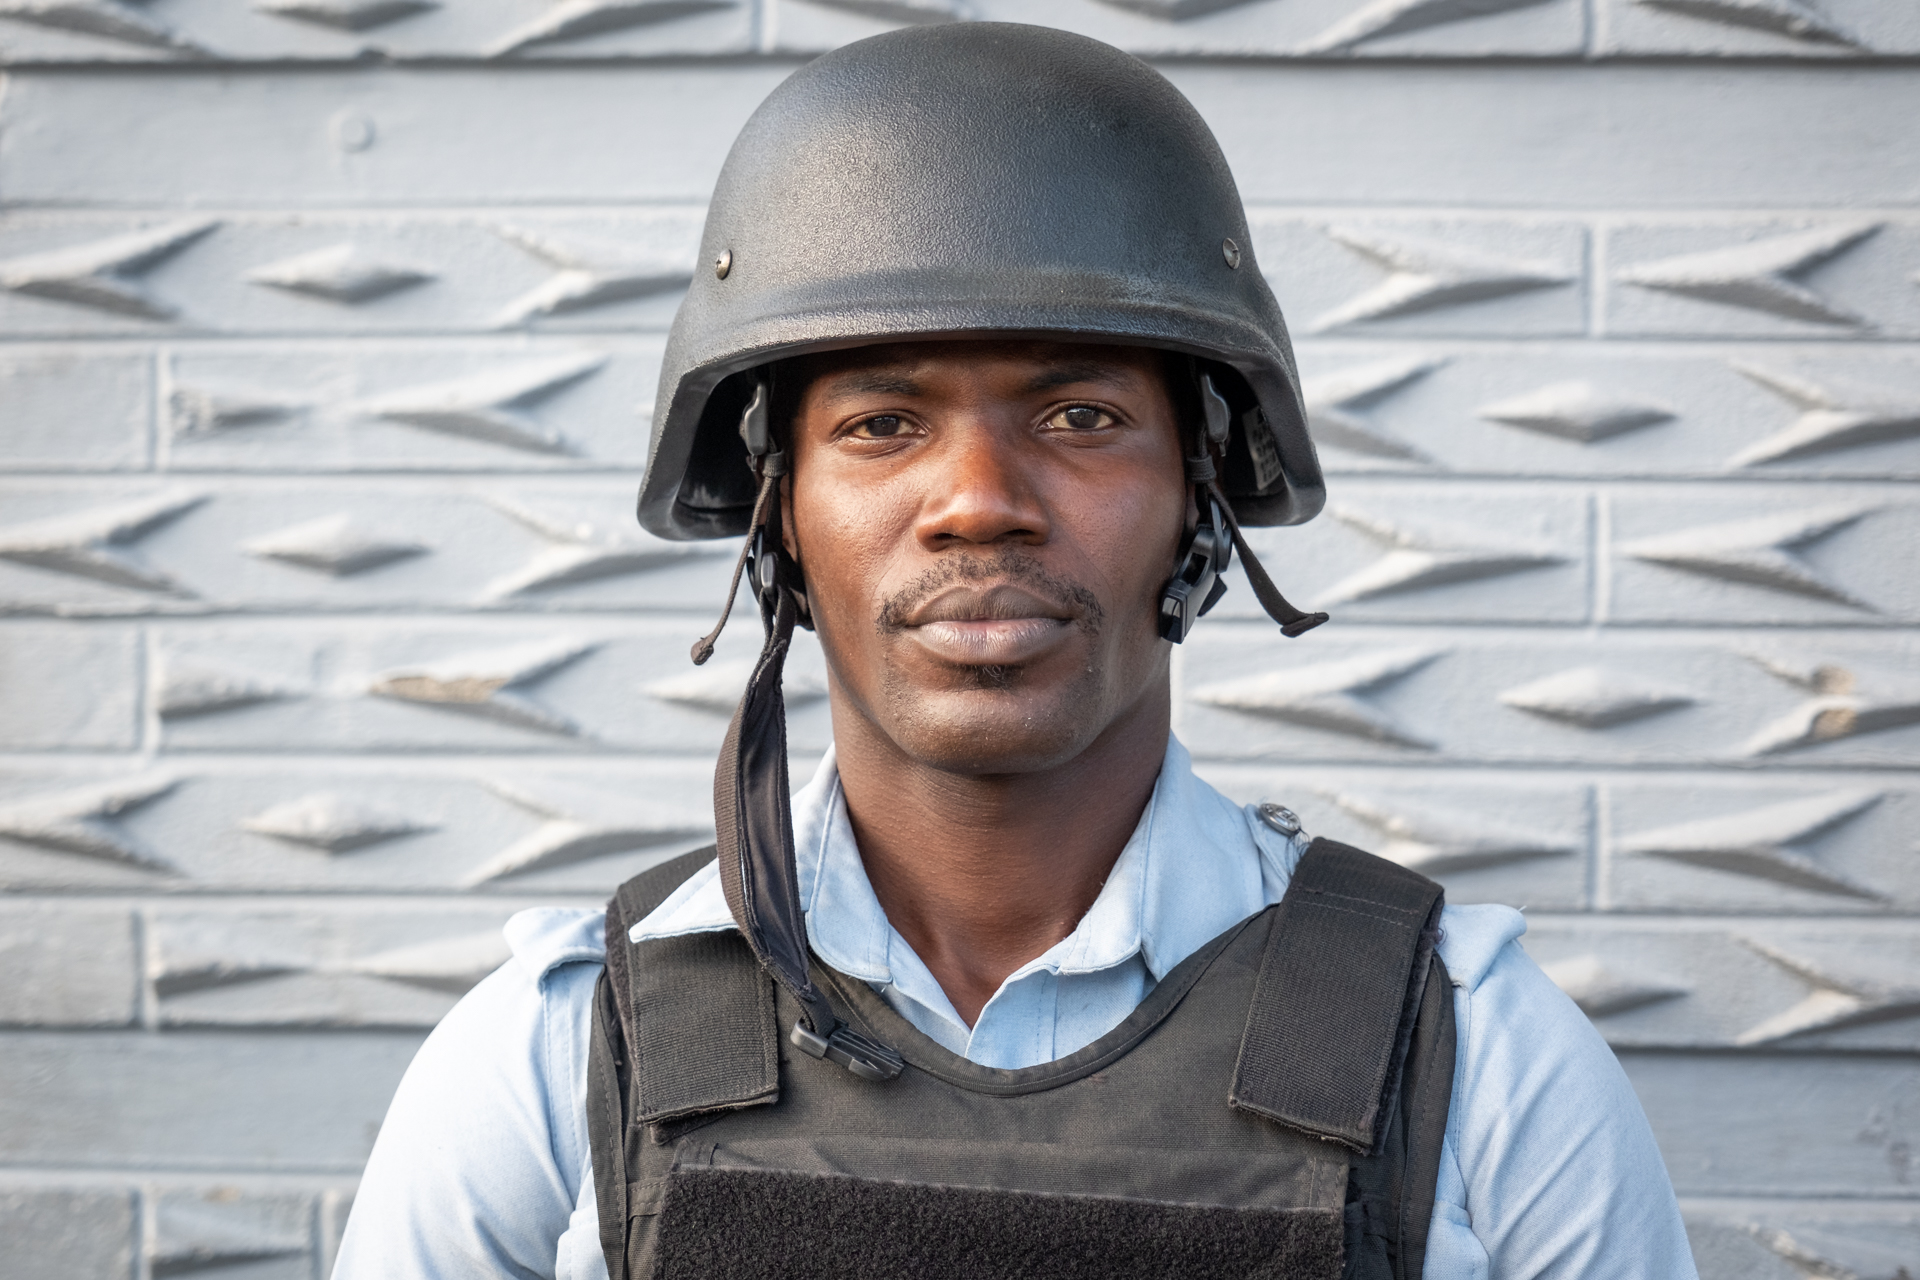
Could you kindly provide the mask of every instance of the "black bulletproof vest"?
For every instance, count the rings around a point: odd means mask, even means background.
[[[855,1029],[897,1049],[908,1065],[898,1078],[878,1084],[792,1049],[782,1033],[800,1014],[732,931],[630,943],[626,934],[712,855],[703,849],[629,880],[609,904],[607,970],[597,987],[587,1106],[603,1246],[612,1280],[1010,1280],[1419,1279],[1453,1077],[1454,1029],[1450,982],[1436,954],[1440,888],[1417,874],[1345,846],[1318,839],[1302,859],[1283,901],[1235,925],[1177,966],[1121,1025],[1069,1057],[1020,1071],[980,1067],[919,1033],[865,984],[816,963],[814,976]]]

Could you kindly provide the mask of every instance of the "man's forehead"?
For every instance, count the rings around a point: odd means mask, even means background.
[[[1148,348],[1106,344],[1005,340],[932,340],[878,344],[818,355],[803,361],[802,373],[815,392],[828,395],[895,394],[911,396],[927,393],[930,381],[958,372],[989,373],[1017,381],[1033,391],[1087,383],[1134,384],[1143,376],[1158,377],[1163,372],[1164,353]]]

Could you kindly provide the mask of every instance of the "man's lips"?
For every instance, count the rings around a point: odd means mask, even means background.
[[[901,628],[937,657],[953,663],[967,665],[1017,665],[1035,660],[1069,633],[1075,616],[1071,607],[1007,583],[983,589],[973,584],[955,584],[908,613]]]

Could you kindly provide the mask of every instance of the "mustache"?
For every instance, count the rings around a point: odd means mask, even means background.
[[[1105,612],[1094,593],[1086,587],[1048,572],[1035,556],[1017,547],[1006,547],[993,554],[951,553],[883,601],[875,624],[882,634],[895,634],[905,628],[907,618],[938,593],[957,582],[987,582],[1017,585],[1051,602],[1066,607],[1074,617],[1076,625],[1089,634],[1096,634],[1104,624]]]

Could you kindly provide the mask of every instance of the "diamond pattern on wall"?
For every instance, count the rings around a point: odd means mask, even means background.
[[[281,683],[253,673],[229,668],[218,668],[170,654],[163,660],[156,683],[155,708],[162,719],[175,719],[229,710],[300,695]]]
[[[1920,724],[1920,679],[1906,672],[1868,671],[1864,675],[1838,663],[1806,668],[1764,658],[1760,664],[1783,679],[1809,690],[1814,696],[1763,729],[1743,746],[1743,755],[1764,756],[1805,749],[1833,741]]]
[[[645,686],[643,691],[650,696],[666,701],[696,708],[729,718],[733,715],[756,662],[753,658],[733,661],[714,661]],[[796,709],[825,699],[829,695],[825,682],[811,673],[789,670],[783,682],[783,697],[787,707]]]
[[[176,874],[175,867],[141,846],[116,825],[120,817],[172,791],[178,784],[174,778],[147,778],[87,787],[0,805],[0,836],[47,851],[112,862],[144,870]]]
[[[1708,577],[1870,610],[1870,606],[1819,574],[1797,552],[1864,518],[1875,508],[1846,505],[1697,527],[1625,544],[1621,551],[1635,558]]]
[[[1552,264],[1518,259],[1414,236],[1337,225],[1328,228],[1327,235],[1390,272],[1382,283],[1316,319],[1310,327],[1320,331],[1570,284],[1574,278]]]
[[[562,435],[542,425],[527,410],[570,384],[596,373],[606,362],[606,356],[593,352],[534,360],[395,392],[366,402],[359,407],[370,415],[449,435],[533,452],[554,453],[568,451]]]
[[[1876,900],[1884,896],[1821,865],[1798,848],[1843,824],[1880,802],[1881,794],[1875,791],[1845,791],[1779,803],[1638,833],[1622,838],[1617,846],[1622,853],[1657,858],[1758,879],[1813,892]]]
[[[1749,939],[1742,939],[1748,947],[1808,984],[1810,990],[1800,1002],[1738,1034],[1734,1043],[1747,1047],[1768,1044],[1803,1034],[1920,1016],[1920,984],[1900,979],[1888,980],[1852,975],[1837,975],[1827,968],[1774,947]]]
[[[488,50],[488,56],[507,56],[535,46],[575,41],[634,27],[669,21],[694,14],[733,7],[735,0],[563,0],[548,13],[504,37]]]
[[[148,564],[130,548],[143,537],[208,500],[204,494],[163,493],[152,497],[0,529],[0,559],[133,590],[182,596],[193,594],[166,573]]]
[[[134,3],[123,3],[118,0],[0,0],[0,17],[52,29],[93,36],[137,46],[185,54],[202,54],[206,52]]]
[[[246,274],[249,282],[344,304],[361,304],[434,279],[434,274],[426,269],[369,258],[351,243],[343,243],[255,268]]]
[[[496,233],[558,269],[545,283],[508,305],[499,322],[502,327],[510,327],[540,316],[560,315],[684,288],[691,281],[691,267],[665,264],[658,256],[636,253],[630,246],[605,243],[589,243],[583,239],[566,240],[508,225],[496,226]]]
[[[1362,411],[1443,364],[1443,360],[1418,357],[1401,357],[1372,362],[1304,380],[1301,389],[1311,432],[1317,446],[1331,446],[1371,456],[1406,461],[1431,461],[1422,451],[1365,420]]]
[[[178,314],[176,307],[151,293],[135,277],[216,229],[218,220],[184,219],[150,229],[0,261],[0,289],[147,320],[169,320]]]
[[[1592,1019],[1604,1018],[1690,994],[1688,988],[1624,974],[1611,969],[1593,954],[1583,954],[1541,966],[1544,973]]]
[[[396,948],[352,961],[345,967],[348,971],[458,996],[463,994],[509,959],[512,951],[498,928]]]
[[[1252,2],[1252,0],[1099,0],[1110,7],[1138,13],[1149,17],[1170,21],[1182,21],[1211,14]]]
[[[1920,437],[1920,396],[1897,399],[1840,396],[1810,381],[1736,361],[1732,367],[1750,379],[1784,397],[1803,411],[1788,427],[1744,449],[1729,460],[1729,466],[1743,467],[1814,456],[1866,445]]]
[[[435,825],[395,811],[372,805],[332,792],[318,792],[275,806],[244,819],[241,824],[246,831],[336,854],[367,848],[408,835],[434,830]]]
[[[1716,303],[1764,312],[1784,319],[1847,327],[1865,326],[1866,320],[1832,303],[1797,279],[1804,273],[1850,249],[1880,229],[1879,223],[1853,223],[1781,235],[1727,248],[1673,257],[1625,269],[1616,277],[1626,283]]]
[[[1496,577],[1564,562],[1566,557],[1543,548],[1497,544],[1460,531],[1416,530],[1342,505],[1329,506],[1328,513],[1389,549],[1384,556],[1341,581],[1317,598],[1320,607]]]
[[[1406,647],[1306,665],[1246,678],[1207,684],[1189,694],[1196,701],[1220,708],[1283,721],[1374,742],[1431,751],[1435,744],[1403,727],[1366,697],[1408,676],[1443,656],[1441,650]]]
[[[907,24],[923,24],[967,19],[974,16],[973,8],[962,0],[809,0],[813,5],[848,12],[883,21]]]
[[[1572,855],[1579,847],[1564,838],[1516,829],[1484,816],[1444,812],[1434,808],[1408,805],[1403,799],[1389,803],[1347,792],[1331,792],[1328,797],[1346,812],[1378,831],[1384,839],[1370,848],[1372,852],[1427,875],[1439,875],[1508,865],[1517,862]]]
[[[464,883],[474,887],[504,878],[689,839],[712,831],[710,814],[667,810],[656,803],[548,782],[538,791],[498,781],[491,788],[515,804],[546,820],[535,830],[498,852],[466,877]]]
[[[1671,409],[1655,403],[1607,395],[1585,379],[1557,383],[1480,408],[1480,418],[1587,445],[1655,424],[1672,420],[1676,415]]]
[[[157,1280],[166,1277],[230,1273],[233,1269],[281,1258],[305,1259],[313,1248],[309,1232],[293,1225],[306,1215],[280,1222],[271,1221],[243,1201],[235,1201],[230,1191],[227,1197],[198,1198],[175,1194],[156,1197],[153,1228],[147,1247],[148,1272]]]
[[[357,32],[368,30],[439,8],[438,0],[257,0],[253,7],[263,13],[338,30]]]
[[[1805,0],[1637,0],[1644,6],[1721,24],[1760,30],[1810,43],[1834,45],[1864,50],[1864,44]]]
[[[174,389],[168,399],[169,424],[173,435],[179,438],[190,438],[283,421],[295,415],[303,407],[299,402],[263,394],[182,386]]]
[[[243,546],[248,553],[337,577],[351,576],[425,553],[428,549],[418,542],[383,532],[349,511],[300,523],[248,541]]]
[[[1535,6],[1546,0],[1374,0],[1304,45],[1303,52],[1318,53],[1348,52],[1361,43],[1433,27]]]
[[[514,571],[490,583],[485,592],[488,599],[502,599],[615,576],[642,572],[714,556],[724,549],[707,542],[667,542],[627,528],[607,529],[588,523],[558,519],[509,500],[496,498],[491,505],[554,544]]]
[[[473,714],[513,726],[566,735],[579,733],[573,721],[529,697],[521,690],[595,650],[598,644],[561,639],[467,653],[432,663],[399,668],[377,675],[367,690],[375,696]]]
[[[1559,672],[1500,693],[1500,702],[1535,715],[1587,729],[1603,729],[1643,719],[1695,703],[1695,698],[1687,692],[1667,684],[1608,669],[1590,666]]]

